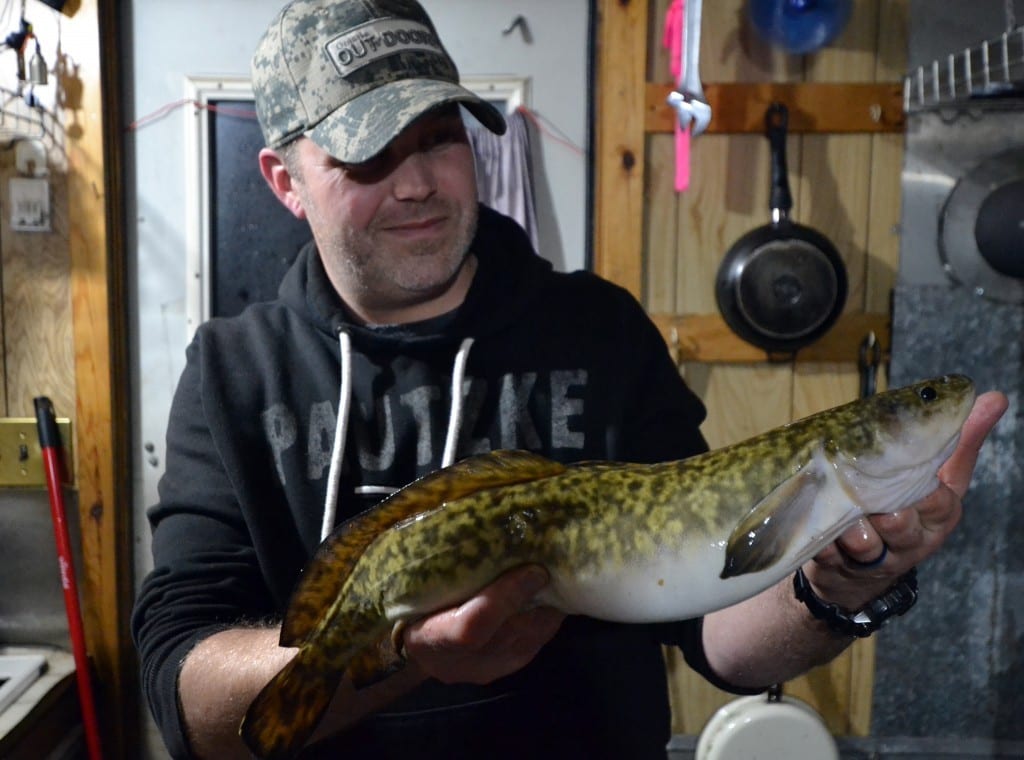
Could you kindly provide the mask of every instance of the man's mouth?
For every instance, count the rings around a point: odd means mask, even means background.
[[[441,215],[408,220],[396,221],[383,226],[383,230],[388,233],[407,236],[415,236],[435,233],[440,230],[445,226],[447,218]]]

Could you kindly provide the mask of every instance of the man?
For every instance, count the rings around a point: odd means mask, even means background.
[[[254,90],[267,147],[259,153],[261,172],[281,202],[310,225],[315,242],[302,251],[273,303],[256,305],[238,318],[212,321],[198,330],[173,403],[159,504],[152,511],[154,567],[141,592],[132,621],[149,702],[174,757],[247,757],[237,729],[250,701],[295,652],[278,646],[281,619],[298,576],[325,534],[393,489],[456,459],[500,447],[526,448],[564,462],[591,459],[654,461],[688,457],[706,448],[698,430],[704,408],[682,382],[656,330],[630,295],[587,273],[556,274],[532,251],[521,228],[476,203],[472,158],[457,108],[461,103],[494,132],[504,129],[500,114],[458,85],[458,75],[425,13],[413,0],[294,0],[275,19],[254,56]],[[853,640],[833,632],[794,596],[791,581],[702,619],[655,626],[621,626],[564,615],[529,603],[548,580],[542,567],[522,567],[501,577],[462,604],[408,625],[400,643],[407,665],[393,677],[359,692],[343,682],[311,742],[307,757],[664,757],[670,722],[660,645],[679,645],[691,665],[714,682],[738,692],[756,691],[828,660]],[[982,396],[937,491],[912,509],[866,521],[803,568],[813,593],[847,611],[858,611],[940,546],[957,522],[978,448],[1006,405],[1002,395]]]

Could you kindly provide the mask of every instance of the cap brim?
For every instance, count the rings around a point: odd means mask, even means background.
[[[405,79],[382,85],[346,103],[330,114],[305,134],[322,148],[339,160],[346,163],[361,163],[370,159],[386,147],[389,142],[414,121],[430,109],[449,103],[459,103],[465,106],[483,125],[496,134],[503,134],[506,129],[505,119],[495,107],[460,85],[440,80],[411,80]]]

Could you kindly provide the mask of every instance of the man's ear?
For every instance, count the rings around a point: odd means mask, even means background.
[[[306,215],[298,196],[295,190],[293,180],[284,162],[278,153],[269,148],[263,148],[259,153],[259,164],[261,173],[271,190],[281,203],[298,219],[305,219]]]

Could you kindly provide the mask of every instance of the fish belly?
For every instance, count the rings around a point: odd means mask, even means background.
[[[584,575],[553,569],[551,583],[537,597],[538,603],[555,607],[571,614],[579,614],[616,622],[631,623],[669,622],[696,617],[730,605],[754,595],[778,581],[777,573],[761,572],[724,580],[719,577],[722,565],[723,548],[709,547],[684,554],[664,552],[643,562],[636,562],[624,567],[607,568]]]

